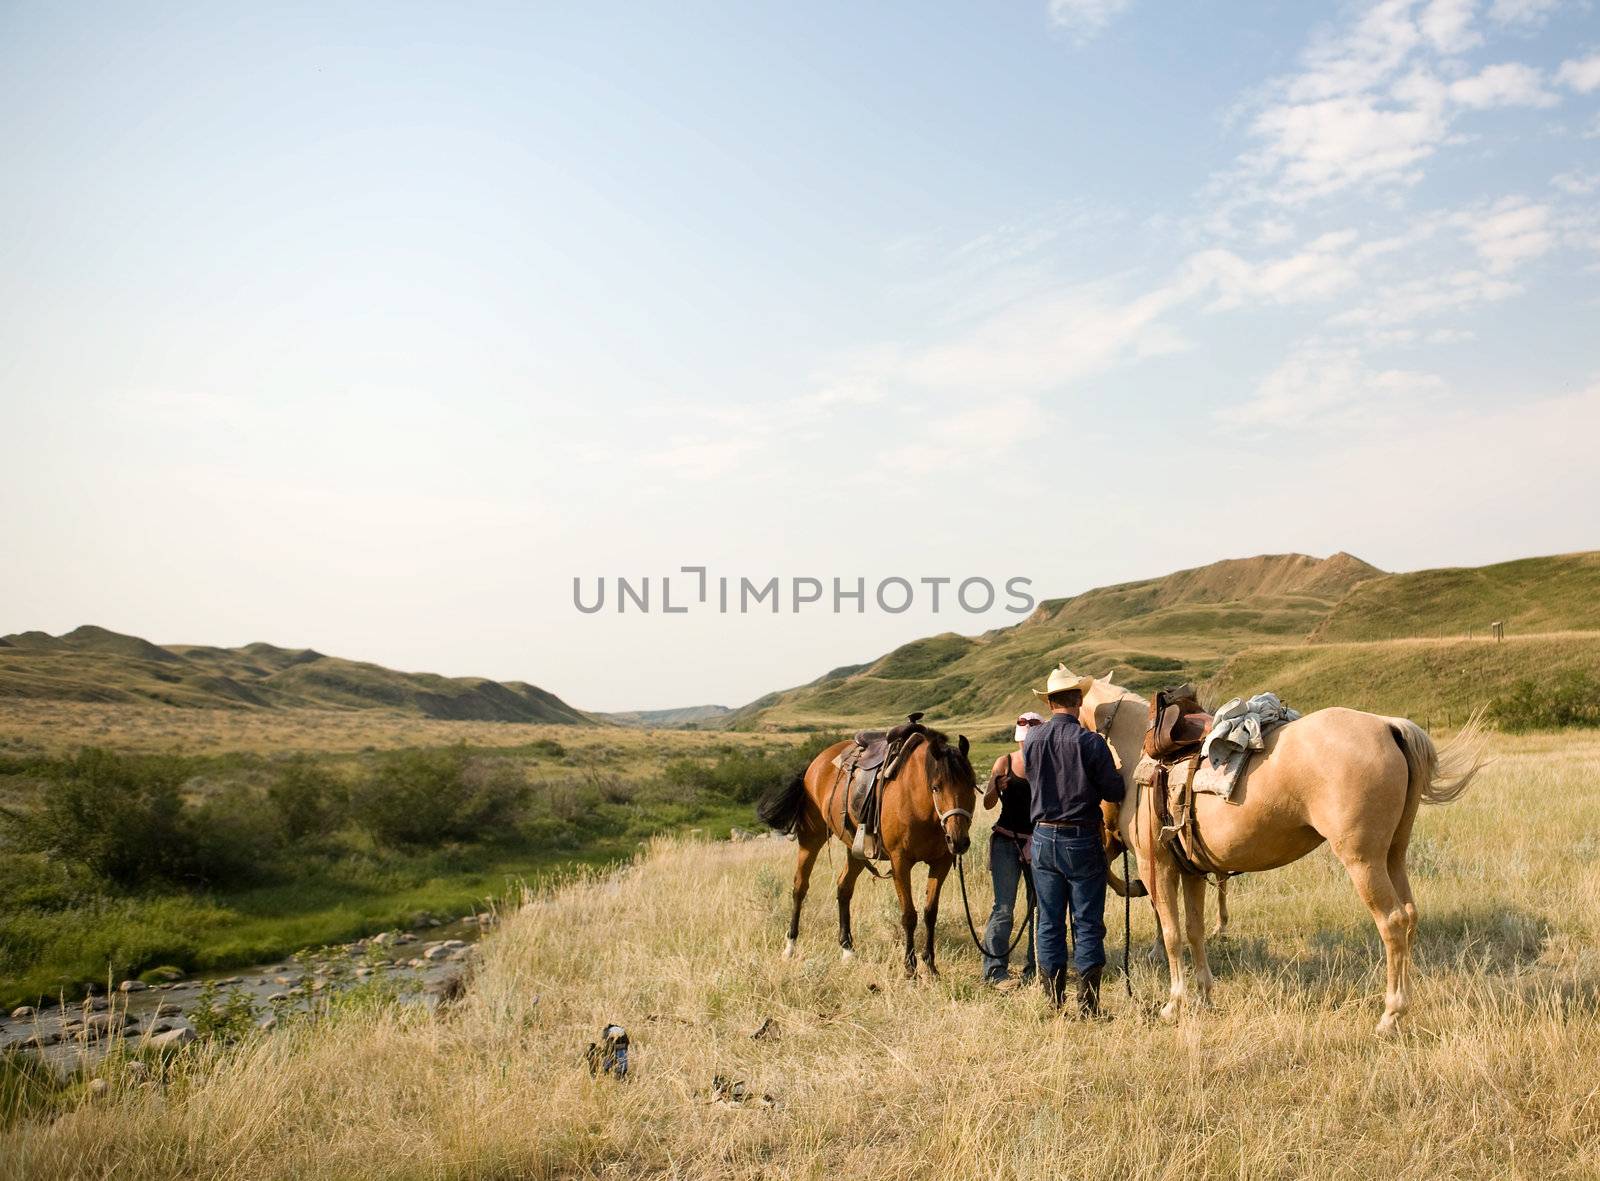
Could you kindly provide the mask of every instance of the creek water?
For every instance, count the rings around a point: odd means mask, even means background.
[[[65,1070],[102,1057],[110,1046],[119,1042],[130,1048],[188,1037],[193,1031],[192,1015],[207,984],[213,985],[214,1004],[220,1007],[231,995],[246,997],[255,1011],[253,1023],[271,1022],[276,1015],[303,1011],[377,978],[399,985],[405,998],[432,1005],[449,978],[461,972],[476,952],[476,941],[493,928],[494,916],[485,914],[404,931],[390,931],[349,943],[305,951],[293,957],[244,968],[209,973],[59,1005],[42,1006],[25,1017],[0,1016],[0,1052],[18,1049],[36,1054]]]

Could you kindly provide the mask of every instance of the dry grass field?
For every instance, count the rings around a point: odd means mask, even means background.
[[[62,754],[88,745],[130,753],[180,752],[186,755],[322,753],[348,753],[464,743],[472,747],[513,748],[551,739],[585,758],[603,751],[689,753],[720,744],[771,746],[772,738],[738,733],[575,726],[555,724],[435,719],[379,710],[267,709],[181,709],[155,704],[74,702],[0,698],[0,752]]]
[[[1167,1027],[1155,1016],[1166,974],[1136,954],[1132,1000],[1108,974],[1109,1024],[1052,1020],[1036,992],[1002,995],[982,988],[954,889],[945,895],[940,979],[908,983],[898,975],[893,890],[864,878],[856,899],[858,961],[838,961],[831,890],[817,884],[808,903],[799,958],[780,959],[793,845],[772,839],[734,845],[663,841],[629,870],[530,901],[489,940],[474,990],[448,1018],[413,1007],[348,1012],[172,1062],[164,1081],[135,1082],[111,1062],[104,1096],[68,1093],[54,1115],[15,1120],[0,1142],[0,1174],[9,1177],[342,1177],[1420,1178],[1580,1178],[1600,1173],[1600,734],[1495,739],[1496,761],[1460,803],[1423,812],[1413,844],[1413,877],[1422,914],[1417,1005],[1409,1031],[1391,1042],[1373,1039],[1382,983],[1377,937],[1339,867],[1324,850],[1287,869],[1234,882],[1234,935],[1215,949],[1217,1007]],[[591,1080],[580,1053],[607,1021],[623,1022],[634,1036],[634,1080]],[[776,1106],[713,1102],[711,1079],[719,1073],[775,1098]],[[1149,913],[1135,904],[1136,953],[1150,938]],[[982,907],[988,874],[969,874]]]

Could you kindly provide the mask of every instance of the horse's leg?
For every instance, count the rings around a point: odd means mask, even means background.
[[[1386,860],[1386,869],[1406,916],[1406,953],[1400,974],[1402,991],[1409,995],[1409,968],[1418,930],[1418,913],[1409,880],[1407,861],[1407,853],[1411,831],[1420,799],[1409,800],[1391,843]]]
[[[901,910],[901,921],[904,937],[904,964],[906,977],[914,980],[916,973],[915,950],[914,946],[917,921],[911,890],[911,875],[912,861],[896,856],[891,859],[891,872]]]
[[[1209,1007],[1212,977],[1206,953],[1205,906],[1207,883],[1205,878],[1191,875],[1183,875],[1182,881],[1187,941],[1190,949],[1193,974],[1193,990],[1197,1004]]]
[[[1367,905],[1384,944],[1386,956],[1386,1000],[1384,1013],[1375,1030],[1381,1035],[1394,1032],[1401,1018],[1409,1007],[1407,960],[1411,919],[1390,878],[1386,864],[1362,851],[1341,849],[1336,846],[1335,851],[1344,865],[1362,901]]]
[[[836,893],[839,918],[839,940],[841,948],[841,958],[847,961],[855,957],[851,921],[851,905],[856,881],[866,863],[858,859],[848,856],[837,880]]]
[[[951,867],[952,861],[948,858],[942,862],[930,864],[923,914],[925,929],[925,946],[923,961],[931,975],[938,976],[935,961],[935,932],[942,884]]]
[[[1160,911],[1155,902],[1153,890],[1150,902],[1153,914],[1155,931],[1150,945],[1146,953],[1146,958],[1150,964],[1155,965],[1165,954],[1165,945]]]
[[[1211,932],[1211,938],[1226,938],[1229,916],[1227,901],[1227,889],[1229,878],[1225,876],[1219,876],[1217,887],[1218,903],[1218,917],[1216,925]]]
[[[809,834],[801,833],[792,890],[792,914],[783,955],[785,959],[792,958],[795,952],[802,906],[807,893],[810,877],[820,851],[828,838],[825,830],[820,840]]]
[[[1153,876],[1160,885],[1152,890],[1152,896],[1157,910],[1158,924],[1169,969],[1170,987],[1169,1000],[1160,1012],[1164,1020],[1176,1020],[1182,1009],[1185,996],[1185,973],[1182,956],[1180,931],[1182,918],[1180,908],[1181,875],[1175,866],[1168,863],[1155,866]]]

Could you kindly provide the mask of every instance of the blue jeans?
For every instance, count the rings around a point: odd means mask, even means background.
[[[1066,923],[1070,912],[1075,947],[1074,965],[1080,974],[1104,963],[1104,908],[1107,883],[1107,865],[1100,832],[1095,828],[1062,829],[1040,825],[1033,830],[1033,877],[1038,897],[1037,955],[1039,971],[1047,978],[1067,966]]]
[[[1033,892],[1031,870],[1022,860],[1021,850],[1015,840],[992,833],[989,848],[989,862],[994,892],[994,904],[984,932],[983,943],[985,948],[1004,953],[1010,944],[1014,926],[1015,907],[1019,882],[1028,882],[1025,904],[1031,903]],[[983,955],[984,979],[991,981],[1003,980],[1009,975],[1009,955]],[[1031,977],[1035,972],[1035,956],[1032,937],[1026,941],[1026,958],[1022,975]]]

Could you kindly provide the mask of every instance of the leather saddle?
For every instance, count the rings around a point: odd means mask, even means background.
[[[878,835],[882,785],[894,779],[910,739],[928,732],[920,723],[922,712],[908,715],[907,721],[887,730],[862,730],[853,735],[854,746],[835,760],[840,772],[834,787],[835,802],[830,803],[830,811],[837,813],[840,830],[853,833],[850,855],[867,860],[882,855]]]
[[[1158,691],[1151,703],[1149,721],[1143,746],[1144,753],[1156,759],[1170,761],[1197,751],[1209,734],[1213,717],[1200,706],[1193,684],[1186,684]]]
[[[870,768],[882,766],[888,759],[892,749],[897,753],[907,738],[916,733],[926,733],[926,728],[920,725],[922,711],[908,715],[907,721],[887,730],[862,730],[855,733],[853,740],[857,746],[865,751],[858,763],[861,767]]]
[[[1188,683],[1158,691],[1150,705],[1150,716],[1143,746],[1145,757],[1136,772],[1136,780],[1148,790],[1158,824],[1158,838],[1169,850],[1182,872],[1199,875],[1217,872],[1202,853],[1195,827],[1193,781],[1201,759],[1200,750],[1212,727],[1213,716],[1201,707],[1193,685]]]

